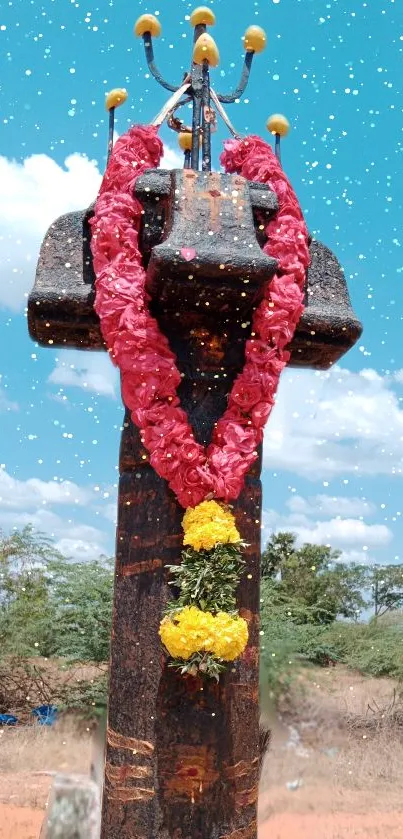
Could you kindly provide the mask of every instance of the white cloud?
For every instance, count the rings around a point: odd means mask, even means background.
[[[354,549],[349,550],[342,550],[341,556],[339,561],[346,564],[369,565],[379,562],[378,558],[373,554],[366,550],[366,552]]]
[[[348,518],[335,518],[327,521],[312,523],[308,526],[300,526],[295,528],[300,542],[310,542],[316,544],[330,544],[334,547],[340,548],[347,545],[356,545],[374,548],[384,546],[392,540],[392,533],[386,525],[368,524],[358,519]]]
[[[164,154],[161,160],[160,164],[160,168],[167,169],[183,169],[183,154],[172,148],[164,144]]]
[[[17,403],[9,400],[3,388],[0,387],[0,412],[18,411],[19,407]]]
[[[262,541],[264,545],[272,532],[286,531],[295,533],[298,546],[307,543],[328,545],[343,552],[343,561],[368,562],[369,556],[368,551],[380,549],[389,544],[393,537],[392,533],[386,525],[380,524],[368,524],[360,519],[351,517],[333,517],[321,522],[305,514],[313,512],[308,506],[305,512],[301,510],[282,515],[273,509],[264,511],[262,519],[263,528]]]
[[[40,506],[53,505],[67,505],[86,504],[92,500],[94,496],[90,490],[80,487],[71,481],[44,481],[38,478],[31,478],[25,481],[18,480],[7,473],[5,469],[0,469],[0,507],[4,509],[20,510],[34,509]]]
[[[69,557],[76,559],[96,559],[102,554],[110,554],[114,535],[113,531],[109,526],[106,531],[85,523],[76,522],[77,514],[76,510],[85,507],[87,511],[110,518],[108,508],[114,506],[108,502],[100,505],[100,492],[88,487],[82,487],[70,481],[44,481],[35,477],[24,481],[16,479],[7,473],[5,469],[0,469],[0,529],[8,532],[14,529],[21,529],[27,525],[32,525],[34,529],[45,533],[53,539],[57,549]],[[64,507],[65,513],[63,517],[54,511],[53,507]],[[104,497],[109,498],[113,489]]]
[[[322,517],[329,516],[366,516],[374,514],[377,511],[375,505],[363,498],[346,496],[338,497],[321,494],[312,497],[306,498],[294,495],[287,502],[287,506],[292,513],[297,513]]]
[[[113,503],[109,503],[102,508],[101,512],[104,517],[111,522],[116,525],[117,519],[117,502]]]
[[[342,474],[359,476],[380,474],[399,475],[403,474],[403,413],[391,379],[382,377],[375,370],[362,370],[357,373],[335,366],[324,374],[309,370],[286,370],[281,381],[276,406],[265,433],[264,466],[271,469],[283,469],[313,479],[318,479]]]
[[[177,168],[182,169],[184,160],[183,154],[170,146],[164,143],[164,153],[161,159],[159,168],[166,169],[175,169]],[[115,131],[114,134],[114,144],[115,144],[120,135]]]
[[[20,510],[10,507],[5,506],[0,508],[0,528],[5,531],[15,529],[20,529],[31,524],[35,530],[39,530],[51,536],[54,534],[54,530],[60,525],[61,519],[49,509],[39,507],[26,511]]]
[[[96,198],[102,176],[95,161],[91,161],[84,155],[74,153],[66,158],[64,164],[60,165],[47,154],[33,155],[25,159],[22,163],[0,156],[0,181],[2,186],[0,196],[0,304],[14,311],[21,310],[32,287],[40,245],[49,226],[62,214],[88,206]],[[182,168],[184,158],[176,151],[167,146],[161,165],[165,168]]]
[[[56,549],[68,558],[81,561],[98,559],[102,555],[108,555],[108,551],[105,551],[105,547],[103,543],[99,538],[102,534],[93,529],[94,533],[93,537],[80,538],[80,528],[72,527],[70,530],[70,535],[59,539],[55,544]]]
[[[0,303],[15,311],[21,309],[32,286],[40,245],[48,227],[59,216],[74,209],[87,207],[96,197],[101,178],[97,165],[86,157],[76,153],[66,158],[64,166],[60,166],[50,157],[44,154],[28,157],[21,163],[0,156],[0,179],[2,186],[0,197]]]
[[[76,350],[62,350],[56,360],[56,364],[48,379],[49,382],[65,387],[78,387],[105,396],[116,398],[119,382],[119,373],[112,363],[108,354],[100,352],[93,353]]]
[[[67,556],[79,560],[94,559],[103,554],[112,555],[115,535],[114,527],[109,524],[105,524],[105,531],[89,524],[77,522],[77,511],[85,507],[86,515],[92,515],[116,525],[117,513],[117,485],[82,487],[70,481],[44,481],[38,478],[30,478],[24,481],[13,478],[3,467],[0,471],[0,530],[7,532],[30,525],[37,531],[42,531],[52,538],[57,549]],[[60,516],[53,508],[63,507],[63,512]]]

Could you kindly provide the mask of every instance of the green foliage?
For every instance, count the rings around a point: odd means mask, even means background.
[[[403,621],[395,622],[384,618],[403,605],[403,566],[366,567],[342,564],[339,553],[326,546],[305,544],[297,550],[295,536],[291,533],[280,533],[271,537],[262,558],[261,605],[262,642],[261,647],[262,679],[274,696],[280,696],[304,666],[312,664],[323,666],[336,662],[340,662],[365,674],[403,679]],[[367,607],[374,608],[374,618],[368,623],[358,623],[358,615]]]
[[[282,595],[284,604],[288,601],[292,610],[295,604],[299,604],[299,608],[305,607],[307,611],[307,622],[329,624],[339,616],[355,618],[366,605],[362,595],[362,589],[365,584],[365,572],[361,566],[353,565],[347,566],[339,562],[340,553],[324,545],[305,544],[300,548],[296,548],[296,538],[294,534],[286,532],[272,535],[262,557],[262,579],[272,579],[275,583],[278,592]]]
[[[282,585],[280,581],[268,578],[261,581],[261,619],[263,624],[268,621],[272,622],[298,624],[324,624],[328,623],[328,611],[326,607],[322,607],[320,601],[311,603],[304,596],[302,591],[293,595]]]
[[[226,663],[212,654],[203,652],[196,652],[189,659],[185,661],[181,659],[172,659],[168,664],[168,666],[177,670],[183,675],[187,674],[195,676],[200,675],[209,678],[213,678],[219,681],[220,674],[226,670]]]
[[[179,594],[177,599],[169,604],[168,611],[174,610],[187,605],[194,605],[204,611],[210,611],[214,613],[221,611],[230,613],[236,609],[236,591],[238,587],[241,573],[245,565],[241,552],[241,546],[234,544],[218,545],[210,551],[196,551],[191,548],[183,551],[181,564],[177,566],[169,566],[172,578],[169,584],[179,588]]]
[[[271,697],[278,698],[288,689],[297,673],[298,633],[296,629],[297,626],[290,621],[280,619],[261,623],[262,630],[261,645],[261,680],[262,688],[268,687]]]
[[[8,585],[17,580],[20,573],[42,566],[46,566],[47,562],[56,558],[62,558],[61,554],[56,550],[51,539],[41,532],[35,531],[31,525],[27,525],[20,531],[15,530],[11,535],[7,536],[0,531],[0,565],[1,573],[5,575],[2,584],[3,591],[8,591]]]
[[[365,624],[337,621],[329,625],[314,625],[293,623],[286,615],[283,620],[267,621],[262,623],[263,634],[262,643],[262,670],[264,680],[274,695],[279,695],[284,689],[298,674],[302,666],[311,665],[327,666],[334,662],[342,663],[348,667],[361,673],[378,677],[386,675],[403,681],[403,631],[400,626],[388,625],[383,626],[375,621]]]
[[[229,614],[236,613],[236,596],[242,572],[245,566],[245,561],[242,555],[243,542],[232,544],[217,544],[213,549],[197,551],[192,548],[185,549],[182,553],[181,564],[169,567],[172,579],[169,584],[178,588],[177,597],[169,603],[165,613],[172,614],[187,606],[194,606],[205,612],[217,613],[224,612]],[[211,653],[205,652],[196,652],[188,660],[174,659],[168,664],[183,674],[195,675],[200,674],[218,681],[221,673],[227,668],[227,664]]]
[[[60,561],[54,561],[48,564],[50,598],[55,618],[55,646],[57,655],[83,661],[102,662],[108,660],[112,614],[113,562],[106,558],[83,563]]]
[[[37,656],[61,656],[79,660],[100,662],[108,659],[112,609],[113,575],[112,560],[102,557],[91,562],[72,562],[61,555],[53,546],[51,540],[39,533],[35,533],[30,526],[8,537],[2,534],[0,540],[0,642],[2,655]]]
[[[295,551],[295,544],[296,538],[294,534],[289,532],[280,532],[272,535],[265,549],[262,553],[261,564],[261,573],[263,578],[275,578],[277,574],[281,574],[281,569],[293,555]]]
[[[85,680],[66,685],[59,691],[58,702],[58,708],[60,712],[73,712],[82,718],[88,720],[101,718],[104,715],[107,705],[108,678],[106,673],[103,673],[95,679]]]
[[[332,641],[339,650],[340,659],[351,668],[366,674],[378,677],[383,676],[388,676],[399,679],[403,679],[403,632],[401,627],[384,625],[374,620],[367,624],[361,624],[357,626],[346,625],[341,634],[335,625],[332,629]]]
[[[365,674],[403,679],[403,616],[397,611],[403,607],[403,567],[393,565],[365,567],[343,564],[338,553],[327,546],[307,545],[297,548],[293,533],[280,533],[271,538],[262,558],[261,606],[262,650],[262,681],[274,696],[284,693],[303,665],[326,665],[331,661],[340,662]],[[47,537],[28,526],[7,536],[0,532],[0,645],[3,659],[0,663],[0,704],[4,711],[14,696],[13,705],[23,704],[33,691],[64,708],[92,716],[102,712],[106,701],[106,674],[90,680],[50,684],[44,671],[32,661],[37,656],[59,656],[78,661],[103,662],[108,659],[112,609],[113,565],[111,560],[103,557],[89,562],[74,562],[62,556]],[[238,580],[246,567],[238,546],[221,546],[212,552],[184,551],[182,564],[171,568],[172,584],[179,588],[179,599],[171,603],[174,610],[188,602],[188,592],[195,591],[194,603],[204,610],[232,612],[236,608],[235,595]],[[357,622],[358,613],[365,608],[372,608],[374,617],[368,624]],[[172,662],[173,667],[185,664]]]
[[[104,672],[94,679],[63,678],[55,673],[50,678],[47,669],[35,663],[35,656],[57,657],[84,662],[103,662],[108,659],[112,612],[113,572],[113,561],[104,557],[88,562],[73,562],[62,556],[54,547],[50,539],[28,527],[9,536],[0,533],[0,640],[2,659],[0,663],[0,705],[5,712],[11,707],[24,711],[33,701],[57,704],[61,710],[73,711],[87,719],[103,713],[107,695],[107,677]]]
[[[0,646],[3,654],[32,655],[51,655],[53,651],[53,629],[55,616],[53,606],[50,600],[46,568],[49,561],[61,561],[61,556],[52,545],[51,540],[40,533],[35,533],[31,527],[27,526],[20,532],[16,531],[10,537],[0,533]]]
[[[372,595],[371,599],[374,610],[374,614],[376,618],[381,617],[389,611],[402,608],[403,604],[403,566],[389,565],[384,566],[374,566],[371,570],[371,577],[370,582]]]

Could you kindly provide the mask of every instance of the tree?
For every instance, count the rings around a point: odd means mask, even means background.
[[[21,530],[15,530],[8,536],[0,530],[0,568],[3,573],[12,574],[12,572],[27,571],[34,568],[46,566],[48,561],[63,556],[55,549],[52,539],[45,534],[39,531],[35,531],[32,525],[27,525]]]
[[[262,554],[261,563],[261,573],[262,577],[274,577],[279,573],[281,578],[282,567],[292,555],[295,550],[296,535],[290,532],[280,532],[276,534],[273,533]]]
[[[14,531],[10,536],[0,533],[0,641],[2,653],[28,656],[37,654],[50,655],[53,650],[53,633],[54,619],[53,608],[49,598],[49,591],[47,575],[47,566],[50,561],[60,561],[61,555],[55,548],[51,540],[43,534],[35,531],[29,524],[20,531]]]
[[[389,611],[399,609],[403,607],[403,567],[400,565],[393,565],[379,566],[375,565],[370,568],[369,579],[371,594],[371,604],[374,610],[374,619],[381,617]]]
[[[55,614],[56,626],[56,642],[57,654],[74,659],[101,662],[108,660],[112,617],[113,583],[113,560],[101,556],[99,559],[87,562],[74,562],[58,561],[50,563],[48,570],[51,575],[50,588],[50,595]]]
[[[368,568],[359,564],[353,563],[348,564],[338,563],[331,567],[324,577],[329,586],[328,593],[338,605],[338,615],[347,618],[357,621],[362,611],[366,609],[368,603],[364,596],[367,583]]]
[[[52,540],[29,526],[8,536],[0,533],[0,650],[3,655],[42,656],[65,656],[79,660],[104,661],[108,659],[111,623],[113,586],[113,573],[112,560],[103,557],[89,562],[74,562],[65,557],[54,547]]]
[[[297,611],[300,616],[300,622],[325,624],[333,621],[339,616],[356,619],[366,604],[362,592],[365,582],[366,571],[362,566],[339,563],[340,552],[333,550],[328,546],[307,543],[297,549],[295,534],[284,532],[272,535],[262,557],[262,579],[272,579],[271,597],[276,590],[277,597],[281,597],[284,605],[288,603],[290,612]],[[302,620],[305,611],[305,619]]]

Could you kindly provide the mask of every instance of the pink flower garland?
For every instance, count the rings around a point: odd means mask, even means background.
[[[196,442],[186,414],[180,406],[177,390],[181,379],[175,357],[148,308],[149,298],[145,289],[145,275],[138,241],[142,207],[133,194],[136,179],[147,169],[158,167],[163,148],[154,127],[134,126],[117,141],[103,180],[92,220],[92,249],[96,283],[95,309],[100,318],[102,333],[113,361],[120,369],[123,400],[130,411],[133,421],[141,430],[141,438],[150,455],[150,462],[158,474],[167,480],[182,507],[195,506],[210,495],[227,502],[238,497],[242,489],[245,476],[257,456],[256,449],[263,439],[263,429],[272,409],[280,375],[291,354],[284,348],[290,343],[303,310],[305,276],[309,261],[306,226],[294,192],[269,145],[256,136],[226,142],[221,160],[226,171],[269,186],[277,195],[280,207],[277,217],[266,226],[268,241],[263,250],[278,260],[280,271],[266,286],[263,299],[253,315],[252,336],[246,343],[244,368],[234,381],[225,413],[216,425],[210,445],[206,448]]]

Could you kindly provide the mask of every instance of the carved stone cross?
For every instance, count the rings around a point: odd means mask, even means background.
[[[240,611],[249,621],[250,639],[246,653],[217,684],[182,677],[167,666],[158,634],[159,622],[169,596],[167,566],[179,562],[182,545],[181,522],[183,512],[164,482],[150,466],[138,433],[126,412],[121,444],[115,581],[102,839],[255,839],[259,762],[259,702],[258,689],[260,517],[261,509],[260,462],[253,467],[235,507],[239,527],[247,544],[248,573],[239,592]],[[138,181],[137,192],[144,205],[142,242],[154,312],[176,353],[183,376],[180,397],[199,442],[208,443],[214,423],[224,411],[228,391],[243,362],[242,354],[251,314],[263,282],[276,267],[258,246],[245,250],[262,214],[269,218],[276,210],[276,197],[268,190],[234,176],[192,172],[152,170]],[[47,233],[41,249],[34,289],[29,298],[28,313],[30,335],[40,345],[102,350],[103,342],[93,305],[94,281],[89,246],[89,211],[71,213],[57,220]],[[343,273],[334,255],[317,241],[310,242],[311,264],[307,278],[307,305],[292,345],[291,366],[325,369],[338,360],[360,336],[361,328],[351,308]],[[233,190],[239,194],[236,205],[228,200]],[[220,223],[219,237],[208,235]],[[184,240],[190,253],[180,253]],[[184,192],[186,200],[179,202],[176,196]]]
[[[101,839],[257,839],[256,812],[259,774],[259,603],[261,512],[261,457],[249,471],[243,492],[233,506],[238,526],[246,544],[247,573],[243,575],[238,598],[240,614],[249,621],[249,642],[245,654],[216,682],[181,676],[167,664],[158,633],[160,620],[170,595],[168,567],[181,561],[183,511],[166,484],[152,469],[138,432],[126,410],[121,445],[115,583],[111,653],[107,742]],[[251,315],[265,282],[274,274],[277,264],[260,249],[262,230],[277,210],[277,198],[267,187],[233,176],[209,172],[209,137],[203,134],[203,173],[198,171],[199,108],[197,130],[193,137],[192,169],[147,171],[137,182],[136,193],[144,208],[141,244],[152,310],[176,355],[182,379],[178,394],[199,443],[208,444],[215,421],[223,414],[233,380],[242,367],[245,341],[250,335]],[[94,279],[90,248],[90,210],[64,215],[50,227],[41,249],[34,289],[28,300],[29,335],[41,345],[102,350],[104,345],[94,308]],[[310,241],[311,265],[307,274],[306,306],[291,347],[290,366],[325,370],[356,342],[362,330],[352,311],[343,273],[334,255],[320,242]],[[202,94],[206,105],[206,68],[193,68],[193,99]],[[155,76],[150,32],[143,33],[152,71]],[[249,73],[252,53],[248,52],[244,73]],[[231,101],[231,97],[215,97],[220,101]],[[233,95],[242,93],[242,84]]]

